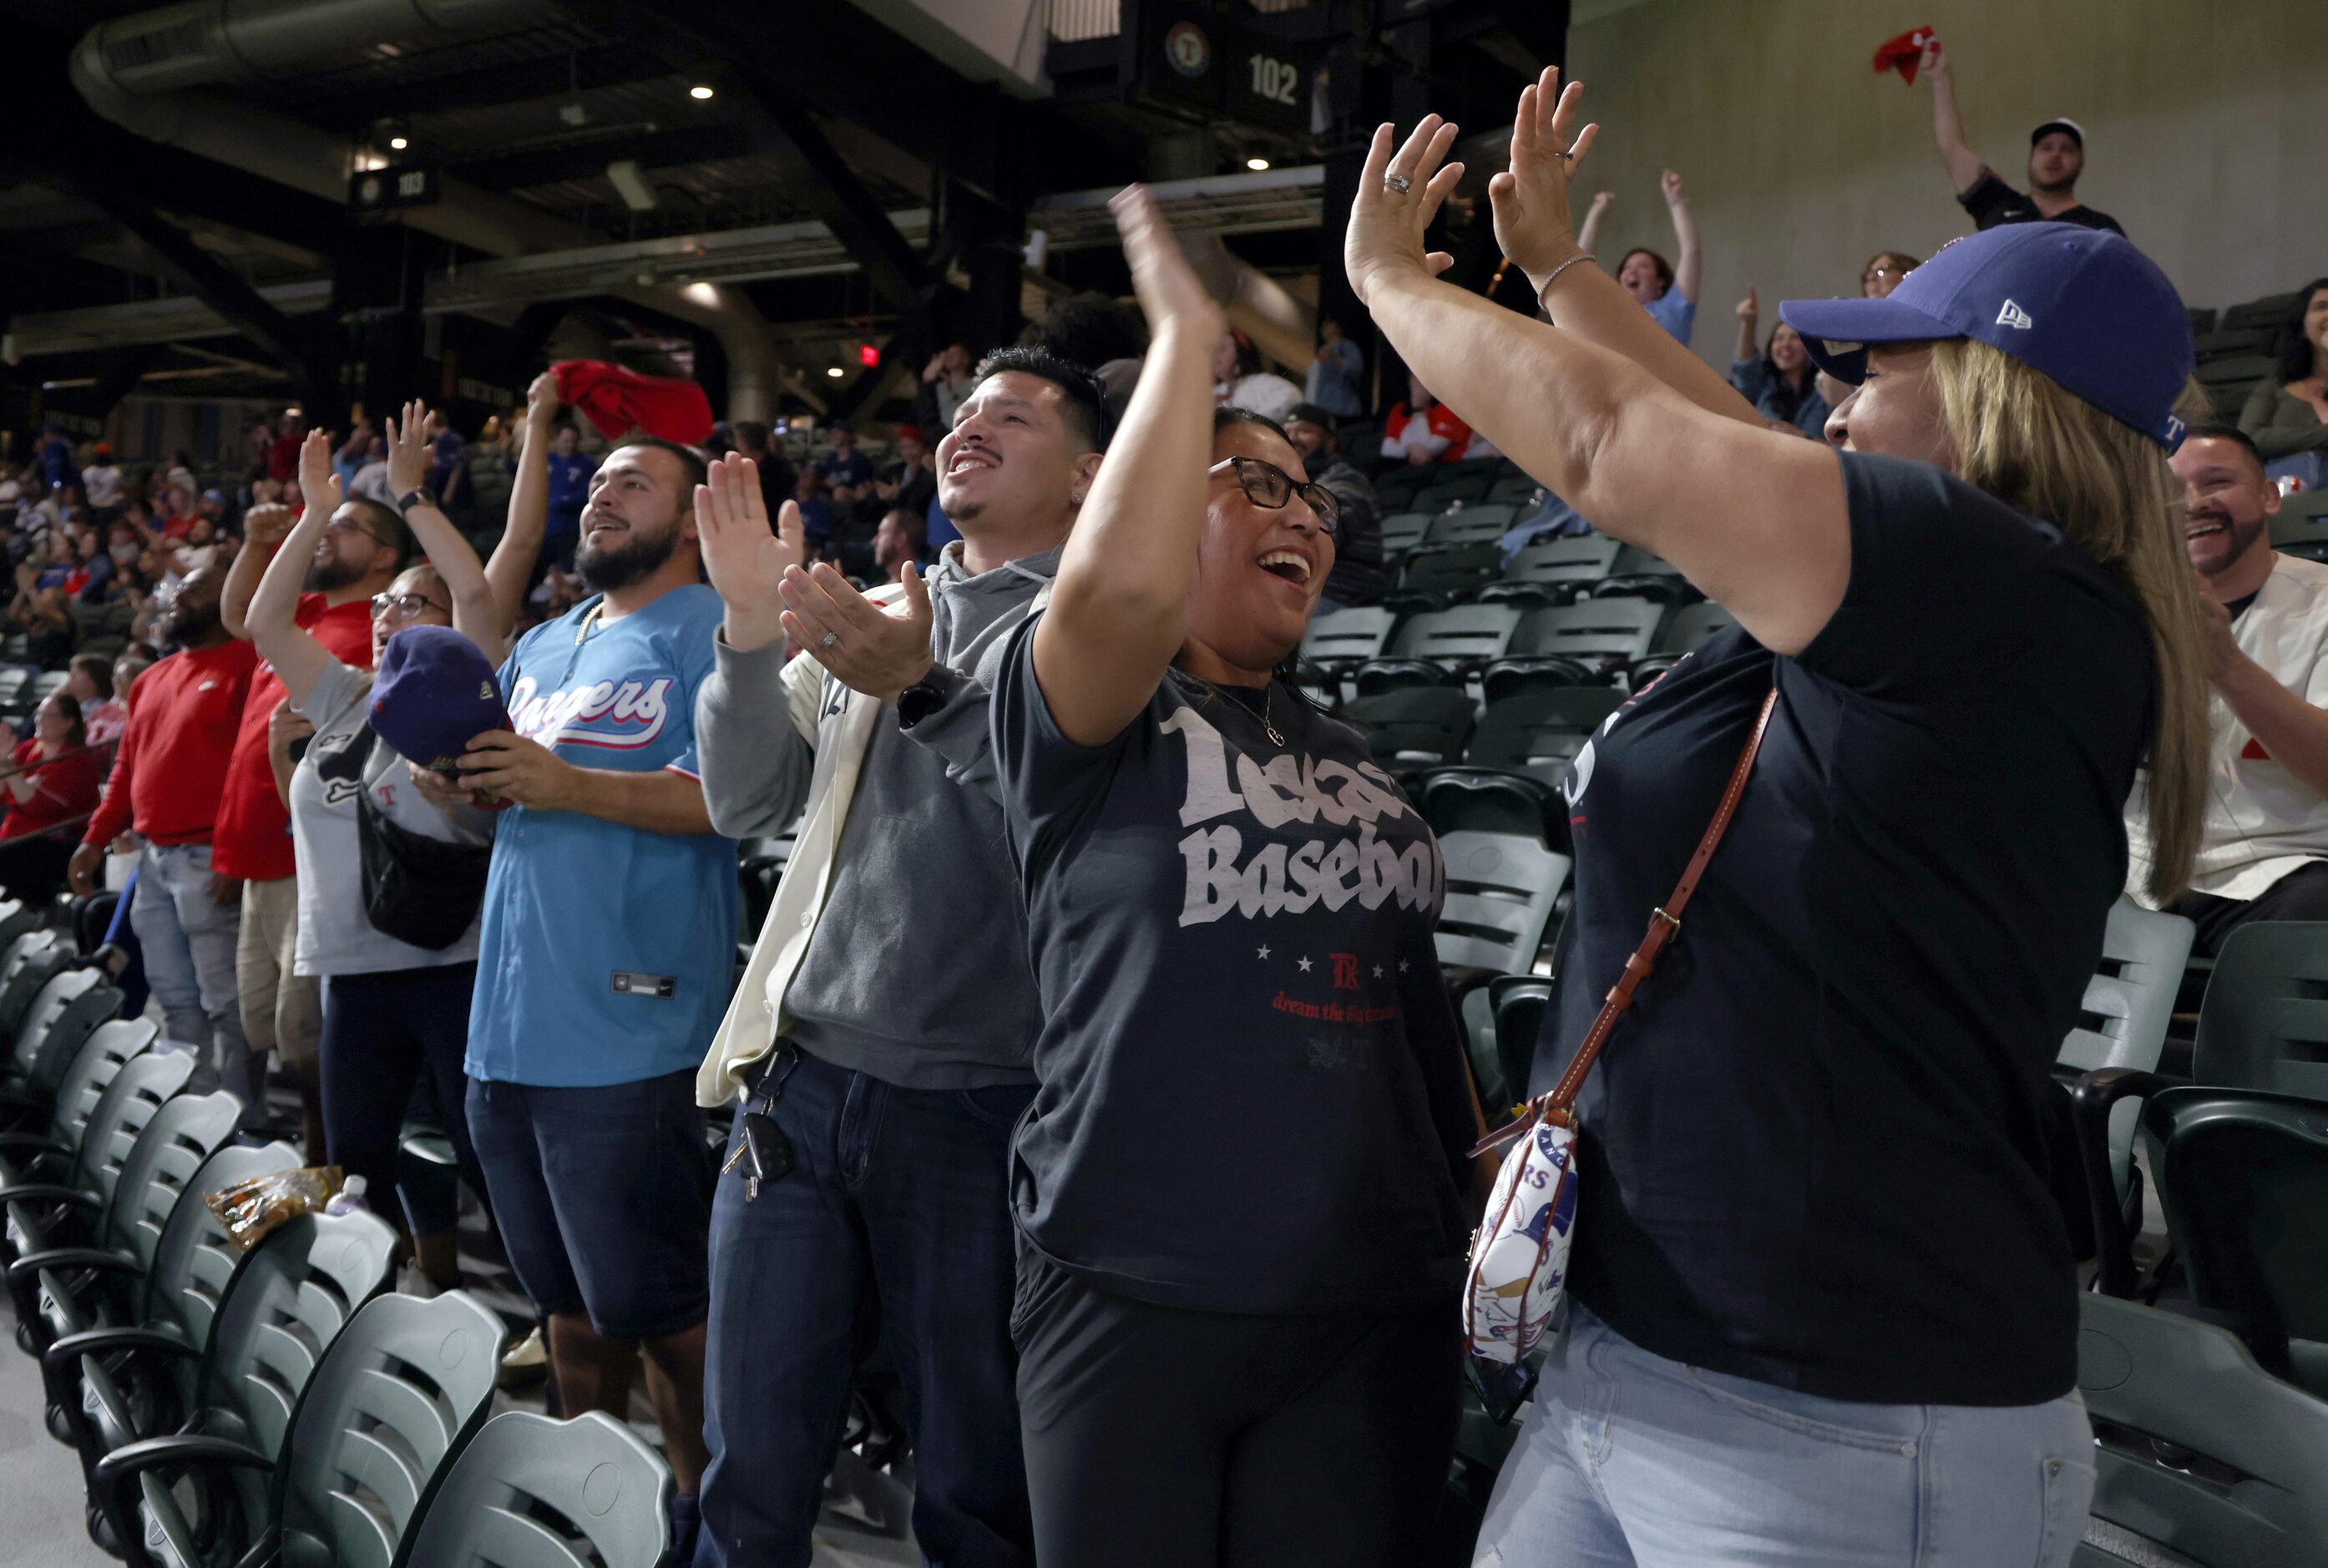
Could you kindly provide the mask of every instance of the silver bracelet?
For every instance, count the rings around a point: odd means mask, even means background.
[[[1553,270],[1538,291],[1539,300],[1566,269],[1582,261],[1597,261],[1597,258],[1591,253],[1580,251],[1578,254],[1563,261]]]

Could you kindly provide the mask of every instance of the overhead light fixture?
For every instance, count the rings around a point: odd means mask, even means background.
[[[606,177],[628,209],[637,212],[652,211],[658,206],[658,197],[634,159],[624,159],[610,164],[605,170]]]
[[[714,88],[707,84],[695,84],[689,89],[689,95],[691,99],[699,101],[711,99],[715,95]]]
[[[845,371],[840,365],[830,366],[827,371],[828,377],[833,379],[841,379],[845,374]]]
[[[1260,155],[1253,155],[1246,158],[1244,166],[1251,172],[1266,172],[1271,166],[1269,159]]]
[[[407,149],[408,146],[408,139],[401,135],[391,136],[389,141],[389,146],[391,150],[401,151]]]

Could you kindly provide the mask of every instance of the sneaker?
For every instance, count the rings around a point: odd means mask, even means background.
[[[547,1376],[547,1351],[542,1329],[538,1326],[506,1350],[502,1359],[498,1381],[504,1387],[521,1386],[540,1379]]]

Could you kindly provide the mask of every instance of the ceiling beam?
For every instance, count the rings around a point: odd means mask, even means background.
[[[365,129],[385,118],[412,119],[419,116],[505,105],[529,99],[564,99],[574,92],[643,81],[671,74],[671,67],[656,54],[629,41],[585,48],[569,54],[498,63],[486,68],[308,99],[286,99],[283,106],[325,127],[350,132]]]

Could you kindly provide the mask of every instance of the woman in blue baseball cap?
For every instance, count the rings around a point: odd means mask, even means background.
[[[2122,806],[2146,768],[2155,897],[2180,891],[2197,841],[2207,728],[2199,623],[2165,463],[2192,351],[2182,305],[2159,270],[2119,236],[2057,224],[2019,225],[1958,240],[1887,296],[1781,307],[1823,367],[1854,383],[1819,445],[1769,432],[1713,371],[1655,328],[1572,239],[1567,187],[1595,135],[1550,70],[1520,101],[1508,169],[1489,183],[1498,240],[1536,286],[1549,325],[1438,282],[1422,236],[1461,166],[1442,164],[1456,128],[1427,117],[1402,147],[1379,130],[1350,215],[1350,280],[1400,355],[1473,426],[1608,533],[1662,555],[1739,620],[1610,716],[1568,779],[1576,885],[1534,1087],[1562,1070],[1706,827],[1767,697],[1776,703],[1741,804],[1666,953],[1584,1081],[1568,1329],[1553,1351],[1483,1530],[1480,1563],[2066,1564],[2079,1538],[2094,1482],[2092,1434],[2076,1392],[2077,1283],[2070,1242],[2048,1182],[2049,1069],[2099,959],[2106,915],[2127,873]]]

